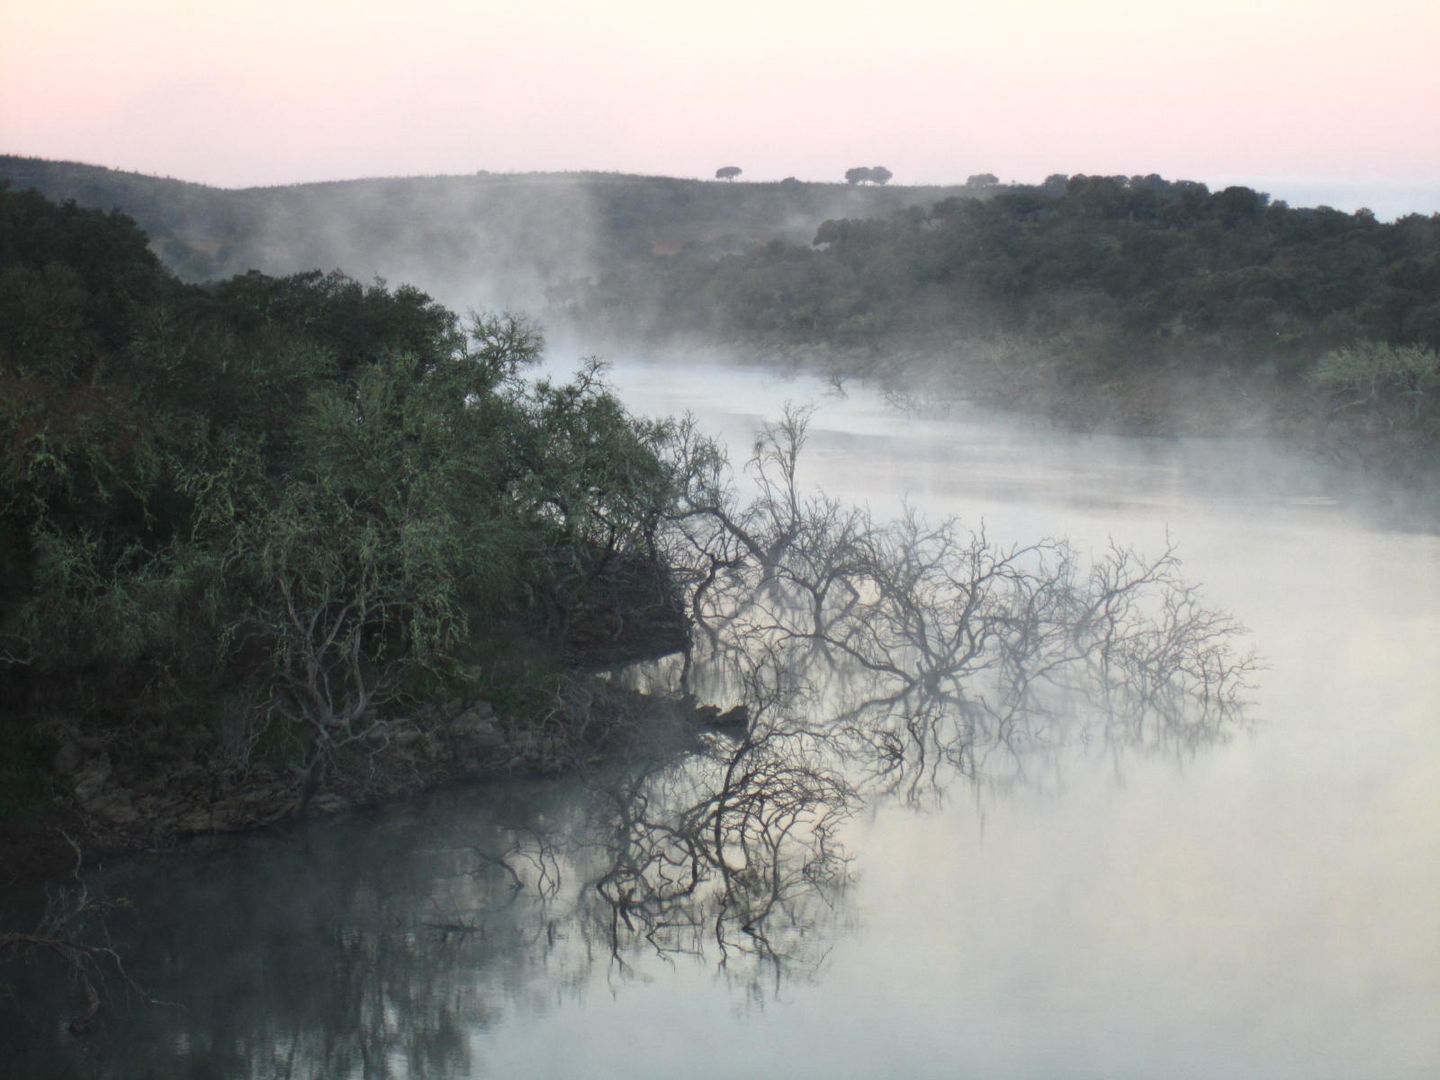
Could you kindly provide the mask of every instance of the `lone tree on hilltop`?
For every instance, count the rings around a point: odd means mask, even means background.
[[[716,170],[715,174],[715,178],[731,181],[740,175],[743,170],[739,167],[731,165],[722,167]]]
[[[883,166],[873,167],[855,167],[848,170],[844,174],[846,182],[852,185],[867,182],[882,185],[889,181],[894,175],[889,169]]]
[[[966,181],[966,187],[970,189],[995,187],[999,185],[999,179],[995,174],[987,173],[970,175]]]

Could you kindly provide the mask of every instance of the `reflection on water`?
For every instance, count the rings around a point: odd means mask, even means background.
[[[943,699],[921,694],[922,707],[905,712],[890,698],[850,704],[840,738],[818,736],[810,691],[794,680],[785,707],[811,702],[807,717],[783,709],[732,735],[711,734],[684,756],[608,768],[581,781],[505,785],[439,795],[402,807],[220,844],[208,854],[172,854],[159,865],[135,863],[101,880],[108,895],[126,897],[128,910],[108,920],[116,948],[130,959],[131,976],[175,1002],[148,1006],[113,982],[102,1022],[80,1039],[60,1027],[74,991],[40,978],[20,982],[25,1028],[7,1065],[13,1075],[423,1076],[468,1076],[485,1072],[484,1038],[522,1014],[533,1019],[565,1000],[583,1004],[589,994],[653,980],[680,962],[714,971],[733,1000],[760,1011],[799,984],[819,982],[855,918],[848,901],[853,865],[839,834],[868,784],[844,747],[869,707],[904,716],[920,751],[911,781],[946,786],[924,752],[942,728]],[[973,777],[987,771],[977,760],[1005,741],[993,735],[948,743],[944,762]],[[893,763],[879,772],[891,787],[906,772]]]
[[[238,842],[203,857],[171,857],[161,872],[141,866],[106,883],[132,901],[134,913],[110,921],[138,981],[161,987],[178,1006],[139,1008],[134,1000],[116,999],[92,1034],[77,1041],[54,1022],[68,1007],[63,988],[26,989],[23,1009],[37,1027],[9,1075],[464,1076],[484,1064],[477,1040],[518,1013],[544,1012],[556,998],[582,997],[597,980],[613,988],[633,979],[643,961],[703,958],[719,967],[736,990],[759,1005],[783,978],[813,978],[824,960],[845,880],[845,864],[827,836],[827,824],[844,801],[823,776],[757,748],[701,752],[686,761],[620,771],[583,786],[507,784],[491,790],[450,793],[379,813]]]
[[[1440,694],[1440,543],[1432,532],[1390,532],[1351,517],[1304,464],[1150,443],[1049,439],[1014,429],[906,425],[857,395],[815,416],[802,479],[889,513],[905,485],[932,522],[957,510],[989,532],[968,562],[994,591],[934,576],[926,545],[968,543],[966,532],[878,542],[855,604],[796,605],[842,546],[794,545],[769,581],[731,580],[698,613],[717,631],[696,654],[626,678],[685,685],[705,700],[751,704],[748,726],[704,735],[686,752],[616,765],[569,783],[495,785],[127,865],[94,884],[133,903],[109,922],[138,982],[180,1007],[143,1008],[116,987],[93,1033],[77,1041],[60,1024],[75,1008],[73,987],[15,980],[27,1026],[0,1033],[0,1071],[15,1076],[617,1076],[730,1075],[1422,1077],[1440,1067],[1440,930],[1432,905],[1440,886],[1440,747],[1432,717]],[[1205,694],[1215,667],[1186,668],[1178,682],[1152,679],[1187,616],[1185,582],[1200,579],[1212,601],[1242,614],[1266,656],[1252,733],[1228,693]],[[748,451],[760,402],[772,416],[804,387],[708,370],[714,420]],[[616,373],[656,413],[686,408],[685,383]],[[1140,578],[1150,599],[1097,620],[1093,604]],[[1178,655],[1235,665],[1195,640]],[[985,625],[986,649],[969,655],[963,630]],[[1071,534],[1073,547],[1025,548],[1042,535]],[[1186,565],[1163,561],[1167,527]]]

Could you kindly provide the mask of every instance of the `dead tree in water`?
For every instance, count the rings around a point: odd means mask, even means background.
[[[1088,562],[1063,540],[1003,545],[952,520],[931,522],[910,510],[891,523],[802,489],[798,480],[809,412],[789,409],[780,422],[762,429],[746,474],[756,495],[745,501],[727,480],[722,459],[688,424],[677,427],[670,453],[687,486],[658,541],[683,587],[696,643],[681,673],[682,691],[746,704],[744,724],[724,732],[694,728],[686,753],[640,757],[623,770],[591,773],[598,790],[579,830],[592,861],[587,870],[541,846],[506,849],[510,884],[520,882],[515,866],[565,864],[587,941],[624,971],[636,949],[667,958],[706,955],[735,971],[810,972],[821,962],[811,933],[849,879],[849,860],[838,840],[839,828],[866,793],[896,791],[912,799],[940,793],[951,779],[1023,776],[1056,744],[1097,737],[1114,746],[1192,747],[1223,736],[1234,723],[1250,659],[1235,648],[1239,628],[1231,617],[1204,607],[1169,548],[1148,560],[1116,544]]]
[[[1243,628],[1230,615],[1204,606],[1195,587],[1184,580],[1172,545],[1152,558],[1115,544],[1087,564],[1064,539],[1003,545],[953,519],[930,521],[910,508],[890,523],[822,496],[802,494],[797,476],[811,411],[789,408],[780,422],[762,428],[746,471],[757,495],[744,504],[718,469],[700,471],[673,518],[670,557],[686,569],[696,649],[683,674],[732,688],[771,667],[770,681],[793,689],[787,723],[803,716],[806,729],[846,746],[848,754],[869,753],[880,771],[914,777],[947,761],[966,771],[997,748],[1016,765],[1027,748],[1095,734],[1133,744],[1190,745],[1216,737],[1237,720],[1241,695],[1256,661],[1236,647]],[[682,455],[691,462],[702,453],[682,440]]]

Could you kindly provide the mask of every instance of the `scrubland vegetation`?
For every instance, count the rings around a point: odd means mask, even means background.
[[[1229,706],[1249,665],[1230,649],[1237,625],[1197,604],[1167,555],[1155,561],[1121,550],[1086,568],[1059,539],[1005,549],[950,522],[881,522],[796,487],[805,417],[795,413],[760,435],[749,469],[756,496],[740,499],[723,453],[688,422],[641,421],[626,413],[589,362],[566,384],[526,377],[542,346],[537,329],[515,316],[456,316],[411,286],[362,285],[338,273],[271,277],[255,272],[203,285],[184,283],[163,268],[130,218],[0,188],[0,701],[0,737],[7,747],[4,816],[23,844],[36,824],[72,823],[101,845],[239,827],[494,770],[575,768],[679,719],[682,746],[719,713],[694,695],[741,702],[728,716],[746,754],[799,754],[816,739],[883,757],[882,771],[905,773],[911,752],[963,761],[977,739],[1010,741],[1047,711],[1046,694],[1083,685],[1148,708],[1188,701]],[[580,668],[683,651],[679,683],[663,703],[578,674]],[[857,696],[829,732],[794,710],[839,679]],[[912,718],[896,730],[898,701]]]
[[[613,313],[666,339],[720,340],[764,351],[812,357],[844,374],[879,374],[901,387],[923,385],[932,393],[980,396],[1014,407],[1049,409],[1066,420],[1163,431],[1186,427],[1188,413],[1239,411],[1252,427],[1324,429],[1329,437],[1387,436],[1406,444],[1434,444],[1440,425],[1440,220],[1415,214],[1385,225],[1366,212],[1292,208],[1242,186],[1211,193],[1203,184],[1149,177],[1054,176],[1042,186],[985,187],[989,198],[950,198],[880,218],[827,220],[805,245],[778,240],[721,259],[682,253],[602,278],[589,292],[576,321],[591,326]]]
[[[1212,192],[1203,184],[1153,176],[1052,176],[1040,185],[1006,185],[984,172],[950,188],[866,183],[725,183],[591,173],[401,178],[230,191],[88,166],[0,157],[0,175],[52,197],[134,215],[164,263],[186,281],[216,280],[257,268],[283,274],[338,267],[362,279],[378,272],[464,305],[483,301],[535,311],[557,333],[607,347],[693,347],[880,378],[900,393],[972,398],[1082,426],[1162,433],[1181,431],[1293,433],[1395,461],[1434,445],[1440,310],[1440,228],[1434,216],[1412,215],[1384,224],[1368,213],[1291,207],[1242,186]]]
[[[824,220],[842,217],[873,217],[963,193],[962,187],[883,187],[834,183],[732,183],[593,172],[388,178],[231,190],[85,165],[0,155],[0,176],[19,188],[34,188],[51,199],[106,210],[118,208],[136,220],[165,264],[186,281],[214,280],[257,269],[276,274],[339,268],[362,280],[377,274],[417,285],[451,305],[537,308],[549,302],[564,306],[587,281],[658,253],[691,252],[719,255],[778,237],[806,243]]]
[[[566,384],[526,376],[543,349],[539,328],[518,315],[459,317],[411,285],[362,284],[337,271],[182,280],[156,253],[197,277],[195,237],[230,229],[252,246],[212,250],[211,271],[331,199],[331,215],[356,208],[350,184],[234,193],[78,167],[7,159],[7,168],[143,205],[162,233],[148,239],[128,216],[0,187],[0,722],[7,747],[1,810],[12,826],[76,807],[97,833],[142,829],[170,803],[137,783],[190,784],[171,809],[173,832],[240,825],[304,810],[318,796],[375,797],[478,768],[561,768],[592,753],[616,725],[569,671],[682,649],[691,658],[775,653],[775,635],[897,678],[903,694],[934,680],[902,673],[947,653],[902,625],[884,645],[873,636],[885,610],[961,610],[944,648],[991,659],[1006,637],[974,646],[982,606],[913,593],[925,582],[884,563],[897,557],[960,582],[1008,561],[990,548],[914,522],[897,532],[766,480],[759,503],[736,503],[719,451],[683,423],[640,421],[624,412],[591,362]],[[596,340],[690,341],[817,362],[836,376],[877,376],[899,392],[979,397],[1081,423],[1175,431],[1211,397],[1218,417],[1242,403],[1259,425],[1317,432],[1333,444],[1366,444],[1425,473],[1440,431],[1440,224],[1417,215],[1383,225],[1367,214],[1290,208],[1253,191],[1142,177],[1054,177],[1039,187],[1001,187],[985,174],[955,192],[840,185],[736,185],[619,177],[451,178],[361,184],[386,213],[327,249],[313,227],[278,262],[375,242],[377,228],[394,234],[435,195],[541,206],[549,195],[585,218],[586,276],[555,254],[563,229],[529,254],[550,298],[546,318]],[[993,629],[1077,570],[1042,539],[1021,590],[986,617]],[[742,616],[783,577],[797,593],[768,613],[764,634]],[[218,792],[232,800],[223,820],[188,813]],[[274,199],[254,236],[235,211]],[[246,808],[232,801],[258,783],[269,793]],[[850,597],[843,617],[824,610],[835,595]],[[793,604],[819,622],[797,630]],[[1092,603],[1077,593],[1056,619]],[[408,251],[448,222],[432,219]],[[870,216],[815,217],[838,207]]]
[[[539,328],[520,316],[456,315],[411,285],[363,284],[338,272],[217,274],[245,262],[288,265],[366,248],[431,256],[427,272],[443,278],[474,260],[527,258],[553,323],[596,341],[692,342],[882,379],[900,393],[978,397],[1080,423],[1165,431],[1244,423],[1372,448],[1425,474],[1440,432],[1440,223],[1417,215],[1384,225],[1368,214],[1290,208],[1253,191],[1142,177],[1054,177],[1038,187],[1002,186],[985,174],[952,191],[872,185],[734,184],[601,176],[433,178],[230,193],[79,166],[6,159],[6,168],[92,200],[136,203],[159,231],[148,238],[128,216],[0,187],[0,718],[6,743],[4,814],[12,822],[49,814],[57,786],[119,829],[154,816],[152,804],[106,794],[178,746],[178,769],[234,792],[262,777],[272,788],[264,814],[290,814],[334,786],[361,797],[406,786],[373,778],[377,756],[395,751],[413,778],[442,773],[404,725],[464,730],[489,765],[549,767],[578,752],[569,720],[598,738],[589,690],[562,700],[567,670],[689,647],[698,627],[702,654],[743,624],[741,593],[771,590],[805,534],[839,569],[804,588],[874,599],[886,544],[915,560],[934,536],[915,524],[910,542],[839,512],[807,526],[802,494],[787,493],[790,524],[764,533],[748,518],[780,503],[735,504],[718,451],[685,425],[629,417],[590,363],[563,385],[526,376],[543,349]],[[881,665],[853,636],[790,628],[785,635]],[[945,559],[972,571],[995,553],[947,539]],[[470,252],[464,244],[508,217],[507,241]],[[546,205],[564,210],[548,230],[537,226]]]
[[[308,798],[343,751],[372,750],[396,712],[457,696],[462,671],[483,672],[493,696],[533,688],[529,667],[561,664],[579,653],[651,649],[656,636],[676,640],[675,596],[653,544],[674,480],[659,451],[667,429],[629,417],[587,367],[569,384],[525,381],[522,372],[541,352],[539,332],[515,317],[458,318],[414,289],[361,285],[337,274],[272,278],[252,273],[206,287],[184,285],[163,269],[130,219],[0,189],[0,717],[5,745],[35,752],[6,758],[6,815],[36,810],[35,764],[60,750],[121,761],[204,738],[209,761],[237,777],[268,759],[301,770],[298,798]],[[612,609],[622,592],[632,625],[615,623]],[[135,818],[127,804],[109,810],[119,825]]]
[[[838,826],[869,795],[936,800],[953,776],[1004,783],[1071,741],[1182,754],[1239,728],[1253,659],[1236,619],[1207,605],[1170,550],[1147,554],[1116,546],[1087,558],[1058,536],[1011,544],[914,511],[888,522],[799,486],[809,414],[796,408],[757,432],[750,461],[731,464],[691,421],[642,421],[627,413],[591,360],[563,383],[533,377],[544,346],[538,326],[517,315],[457,315],[417,288],[316,270],[184,280],[166,265],[175,237],[148,238],[129,216],[0,186],[0,747],[0,852],[14,876],[37,851],[76,860],[77,876],[27,932],[0,932],[0,959],[50,952],[72,968],[95,1013],[94,981],[115,957],[102,946],[103,914],[77,874],[85,853],[264,823],[394,796],[464,777],[606,770],[594,810],[598,867],[584,885],[613,956],[627,931],[667,955],[706,935],[728,950],[780,963],[783,920],[846,880]],[[695,223],[690,242],[656,245],[639,224],[582,279],[548,263],[549,317],[598,340],[694,341],[819,359],[835,376],[879,376],[889,384],[1133,424],[1143,386],[1199,384],[1263,396],[1267,422],[1304,421],[1428,460],[1440,394],[1437,222],[1286,209],[1253,192],[1147,179],[1055,178],[1041,189],[1002,189],[981,175],[968,194],[876,217],[820,220],[810,241],[741,242]],[[644,693],[594,670],[679,653]],[[638,223],[659,191],[684,221],[685,185],[620,183]],[[556,866],[551,837],[492,859],[519,883],[510,856]]]

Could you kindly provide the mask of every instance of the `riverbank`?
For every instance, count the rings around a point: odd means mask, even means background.
[[[210,729],[197,726],[178,738],[167,732],[127,732],[95,737],[57,724],[45,728],[46,737],[56,747],[48,767],[46,803],[27,820],[0,825],[0,883],[59,876],[73,867],[78,849],[87,865],[105,858],[170,849],[198,837],[240,833],[303,817],[328,816],[398,800],[453,785],[522,777],[572,775],[628,755],[675,753],[694,745],[704,730],[722,730],[741,721],[743,710],[724,713],[688,698],[636,692],[602,676],[573,673],[550,683],[548,705],[507,708],[481,698],[457,698],[416,709],[410,717],[377,724],[367,738],[338,752],[321,780],[307,791],[300,769],[277,760],[256,762],[241,769]]]
[[[656,770],[644,815],[610,796],[610,775],[527,784],[468,782],[434,796],[178,848],[172,857],[140,857],[89,878],[93,895],[123,896],[135,905],[108,918],[109,940],[144,989],[184,1008],[104,1007],[86,1039],[70,1039],[62,1023],[82,1003],[67,972],[50,970],[51,995],[31,993],[44,962],[7,968],[25,1009],[0,1043],[37,1046],[6,1075],[346,1075],[373,1063],[419,1061],[430,1074],[570,1075],[578,1061],[621,1074],[637,1060],[685,1061],[697,1046],[720,1046],[695,1071],[764,1073],[776,1061],[814,1072],[819,1051],[836,1077],[924,1073],[933,1063],[990,1076],[1018,1059],[1040,1073],[1168,1075],[1202,1062],[1332,1080],[1439,1061],[1422,1019],[1440,1000],[1431,952],[1438,821],[1427,813],[1440,737],[1434,721],[1440,552],[1434,528],[1391,528],[1328,497],[1311,469],[1268,468],[1275,458],[1228,452],[1222,440],[1053,438],[1042,424],[992,422],[969,438],[940,439],[947,424],[909,421],[856,383],[817,413],[804,464],[804,487],[885,514],[903,490],[930,521],[961,515],[1007,547],[1058,531],[1092,552],[1114,540],[1153,553],[1169,534],[1207,601],[1234,611],[1267,659],[1252,712],[1217,738],[1149,740],[1118,753],[1102,735],[1016,740],[1025,768],[1002,774],[1011,752],[932,760],[951,785],[916,808],[903,790],[873,800],[837,833],[854,873],[841,894],[791,894],[775,905],[720,905],[726,886],[763,889],[768,880],[712,864],[697,899],[623,917],[592,885],[625,857],[608,895],[633,902],[636,863],[673,882],[662,824],[719,789],[716,768]],[[645,416],[696,411],[698,424],[748,451],[755,420],[825,392],[823,381],[786,381],[758,368],[654,370],[618,363],[612,378]],[[538,836],[579,837],[579,855],[537,865]],[[659,953],[645,934],[662,918],[668,937],[695,951]],[[898,1054],[890,1039],[868,1053],[860,1044],[880,1029],[907,1032]],[[1097,1024],[1115,1033],[1126,1060],[1093,1043]],[[565,892],[541,892],[558,866]],[[716,941],[717,915],[735,931]]]
[[[751,336],[721,343],[703,336],[654,334],[634,340],[611,338],[597,348],[602,356],[642,355],[650,362],[708,369],[735,365],[818,379],[831,394],[844,395],[858,383],[879,391],[900,413],[939,417],[973,407],[1063,432],[1163,438],[1265,439],[1329,463],[1359,469],[1386,485],[1440,499],[1440,436],[1420,417],[1394,415],[1370,401],[1356,407],[1312,380],[1285,376],[1271,368],[1240,368],[1160,353],[1143,363],[1115,363],[1093,350],[1072,352],[1043,341],[1012,337],[971,339],[948,336],[898,336],[880,343],[841,345],[793,340],[778,336]]]

